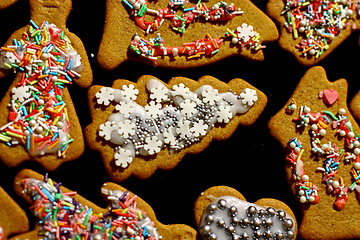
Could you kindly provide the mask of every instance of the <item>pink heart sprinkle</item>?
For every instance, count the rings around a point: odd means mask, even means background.
[[[338,100],[339,95],[337,91],[333,89],[327,89],[323,91],[323,96],[322,98],[325,104],[332,105]]]

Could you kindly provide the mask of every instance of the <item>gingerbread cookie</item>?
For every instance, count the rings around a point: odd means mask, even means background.
[[[31,170],[25,169],[20,172],[16,177],[14,186],[17,193],[32,205],[31,209],[37,219],[37,225],[33,231],[17,236],[17,240],[26,239],[32,240],[41,238],[45,236],[49,239],[58,239],[67,238],[79,239],[85,236],[90,239],[147,239],[152,240],[167,239],[196,240],[196,231],[188,226],[179,224],[167,225],[161,224],[156,218],[152,209],[144,200],[118,185],[111,183],[105,183],[101,189],[101,193],[108,204],[108,208],[102,208],[85,199],[73,191],[62,187],[60,183],[56,183],[46,176],[43,176]]]
[[[136,84],[126,80],[116,80],[112,87],[92,86],[89,90],[89,100],[92,122],[85,130],[85,134],[89,147],[100,152],[107,172],[114,181],[121,181],[132,175],[142,179],[151,176],[158,169],[173,169],[186,153],[199,153],[209,145],[212,139],[223,140],[229,138],[239,125],[250,125],[256,120],[266,105],[267,99],[265,95],[241,79],[233,79],[227,84],[220,81],[210,76],[205,76],[196,81],[182,77],[174,77],[167,84],[152,76],[145,75],[139,78]]]
[[[213,63],[233,55],[239,55],[254,60],[263,60],[263,42],[274,41],[278,38],[278,33],[275,25],[268,17],[249,1],[235,0],[231,2],[217,1],[212,0],[204,2],[191,3],[183,0],[177,0],[150,2],[143,0],[107,0],[106,7],[106,18],[103,35],[98,54],[98,61],[103,68],[110,70],[115,68],[126,60],[138,61],[157,66],[172,68],[178,68],[193,67]]]
[[[2,9],[6,8],[10,6],[19,0],[3,0],[1,1],[0,2],[0,9]]]
[[[29,25],[15,32],[0,50],[0,77],[11,72],[17,73],[14,81],[0,103],[0,110],[3,114],[0,120],[0,157],[7,166],[16,166],[25,160],[32,160],[38,162],[48,170],[55,170],[61,163],[78,158],[84,150],[84,145],[81,127],[68,91],[66,86],[75,83],[82,87],[90,87],[92,80],[92,73],[85,49],[80,39],[68,31],[65,24],[71,9],[71,0],[61,1],[47,1],[31,0],[31,19]]]
[[[267,5],[267,12],[277,23],[280,29],[279,45],[285,50],[294,55],[301,64],[309,66],[314,65],[326,57],[354,31],[359,28],[359,6],[357,1],[302,1],[280,0],[270,0]]]
[[[220,240],[235,239],[296,239],[297,231],[297,224],[295,216],[289,207],[284,203],[275,199],[264,198],[252,203],[247,202],[243,195],[235,189],[225,186],[216,186],[206,190],[200,195],[196,201],[194,210],[195,214],[195,220],[200,232],[200,239],[209,240],[222,239]]]
[[[0,240],[5,240],[11,237],[11,236],[25,232],[27,232],[29,228],[29,223],[26,214],[23,209],[21,209],[19,205],[6,193],[4,189],[0,187],[0,207],[1,205],[0,212]]]
[[[360,120],[360,90],[353,98],[350,103],[350,108],[351,112],[357,120]]]
[[[360,215],[359,197],[360,193],[359,177],[360,173],[360,156],[359,127],[354,120],[347,107],[347,83],[345,79],[341,79],[334,82],[328,82],[324,68],[318,67],[313,67],[305,73],[290,99],[280,111],[270,120],[269,125],[271,133],[281,144],[287,154],[286,161],[287,177],[294,195],[296,196],[304,214],[299,233],[305,239],[347,239],[360,237],[359,222],[356,217]]]

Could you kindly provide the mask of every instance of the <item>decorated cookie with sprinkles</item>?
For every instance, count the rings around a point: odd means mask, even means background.
[[[217,79],[210,76],[205,76],[196,81],[182,77],[174,77],[167,84],[152,76],[145,75],[139,78],[136,84],[126,80],[116,80],[112,87],[92,86],[88,93],[92,122],[85,130],[85,135],[90,148],[100,152],[107,172],[114,181],[121,181],[132,175],[142,179],[150,177],[158,168],[165,170],[174,168],[186,153],[199,153],[209,145],[212,139],[223,140],[229,138],[239,125],[250,125],[256,120],[266,105],[267,99],[265,95],[251,85],[240,79],[233,79],[228,83],[224,83]]]
[[[279,36],[275,25],[268,17],[249,1],[235,0],[229,2],[213,0],[192,2],[185,0],[163,0],[159,1],[135,0],[106,0],[106,18],[103,35],[98,54],[98,60],[101,66],[109,70],[113,69],[126,60],[139,61],[151,65],[172,68],[180,68],[193,67],[213,63],[233,55],[239,55],[254,60],[263,60],[264,56],[262,51],[265,47],[264,42],[275,41]]]
[[[68,189],[53,181],[47,175],[43,176],[31,170],[25,169],[16,176],[14,185],[15,191],[31,205],[30,209],[36,218],[36,225],[34,230],[16,237],[17,240],[26,239],[30,240],[41,239],[95,239],[106,239],[121,240],[125,239],[144,240],[176,239],[183,240],[196,240],[196,231],[190,227],[181,224],[163,225],[156,218],[152,209],[144,200],[118,185],[111,183],[105,183],[101,188],[101,192],[108,205],[108,208],[102,208],[85,199],[75,192]]]
[[[328,81],[325,71],[322,67],[313,67],[307,71],[296,88],[291,98],[279,112],[270,120],[269,125],[271,133],[281,144],[286,154],[285,160],[287,176],[290,186],[302,209],[304,214],[299,231],[301,236],[305,239],[356,239],[360,237],[359,223],[360,209],[360,176],[360,130],[349,111],[347,107],[347,83],[344,78],[333,82]]]
[[[78,158],[84,150],[84,142],[80,125],[67,87],[76,84],[81,87],[90,87],[92,80],[92,73],[86,53],[81,40],[66,29],[66,21],[71,9],[71,0],[61,1],[48,1],[30,0],[31,18],[28,25],[15,32],[0,50],[0,78],[13,72],[17,75],[0,103],[0,110],[2,114],[0,121],[0,157],[7,166],[16,166],[25,160],[34,160],[50,171],[56,169],[61,163]]]
[[[350,103],[350,108],[351,112],[357,120],[360,120],[360,90],[353,98]]]
[[[278,24],[280,31],[279,45],[285,50],[291,53],[301,64],[309,66],[316,64],[327,56],[353,32],[359,29],[359,2],[354,0],[341,0],[337,1],[317,0],[313,1],[303,0],[270,0],[267,5],[267,12]]]
[[[266,198],[258,200],[254,203],[247,202],[243,195],[235,189],[225,186],[216,186],[206,190],[200,195],[196,201],[194,210],[196,223],[198,227],[199,235],[201,240],[231,240],[254,239],[296,239],[297,231],[297,224],[295,216],[289,207],[284,203],[278,200]]]
[[[12,237],[12,236],[20,234],[29,231],[29,224],[28,219],[25,212],[8,194],[4,189],[0,187],[0,240],[6,240]]]

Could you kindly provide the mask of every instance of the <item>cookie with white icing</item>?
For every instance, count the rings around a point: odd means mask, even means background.
[[[85,134],[89,147],[100,152],[106,169],[110,177],[115,181],[121,181],[132,175],[142,179],[151,176],[157,168],[166,170],[174,168],[186,153],[199,153],[208,146],[212,139],[223,140],[229,138],[239,125],[250,125],[257,119],[265,106],[267,101],[266,96],[251,85],[240,79],[233,79],[227,84],[220,81],[210,76],[205,76],[196,81],[182,77],[174,77],[167,84],[154,77],[145,75],[139,78],[136,84],[126,80],[116,80],[112,87],[92,86],[89,90],[89,100],[92,122],[85,130]]]
[[[31,160],[37,162],[50,171],[55,169],[64,162],[76,159],[83,153],[84,143],[81,127],[67,87],[76,84],[81,87],[89,87],[92,82],[92,71],[83,45],[80,39],[66,28],[66,21],[72,7],[72,0],[58,1],[48,1],[30,0],[31,19],[28,25],[16,31],[9,39],[0,50],[0,78],[15,71],[14,80],[0,103],[0,110],[3,114],[0,120],[1,143],[0,148],[0,157],[7,166],[16,166],[24,161]]]
[[[138,61],[152,65],[170,68],[182,68],[199,66],[217,62],[229,56],[239,55],[252,60],[264,60],[264,55],[262,49],[266,47],[262,43],[274,41],[279,37],[275,24],[260,10],[251,2],[242,0],[224,1],[213,0],[201,2],[193,2],[181,0],[160,1],[134,0],[119,1],[115,0],[107,0],[104,30],[97,58],[101,66],[108,70],[114,69],[126,60]]]
[[[340,1],[336,2],[330,1],[321,2],[315,1],[300,1],[302,2],[287,0],[271,0],[267,2],[266,11],[270,17],[274,19],[278,26],[280,32],[280,36],[278,42],[279,46],[293,55],[298,62],[306,66],[310,66],[315,65],[324,59],[346,39],[354,32],[359,29],[359,12],[360,6],[358,1]]]
[[[109,237],[113,239],[147,239],[151,240],[168,239],[196,240],[196,231],[190,227],[181,224],[163,225],[156,218],[152,209],[144,200],[118,185],[111,183],[106,183],[101,187],[101,192],[108,205],[108,208],[102,208],[87,200],[75,192],[68,189],[53,181],[46,176],[43,176],[29,169],[25,169],[18,173],[15,179],[14,187],[16,192],[30,204],[32,205],[31,210],[37,219],[35,229],[30,232],[17,236],[16,239],[26,239],[33,240],[45,237],[48,239],[57,239],[65,237],[76,239],[86,236],[92,239],[101,239]]]
[[[297,231],[297,224],[295,216],[289,207],[284,203],[275,199],[264,198],[252,203],[247,202],[243,195],[235,189],[225,186],[215,186],[206,190],[200,195],[196,201],[194,210],[196,222],[201,240],[209,240],[257,239],[296,239]]]
[[[4,189],[0,187],[0,240],[5,240],[11,238],[12,236],[20,234],[29,231],[29,222],[25,212],[8,194]]]
[[[304,214],[299,231],[300,235],[305,239],[351,239],[360,237],[358,216],[360,216],[359,198],[360,194],[360,183],[358,179],[360,164],[360,146],[359,137],[360,129],[347,107],[347,92],[348,86],[346,80],[342,79],[332,82],[328,80],[324,69],[320,67],[313,67],[306,72],[289,100],[282,109],[271,118],[269,125],[271,133],[281,144],[285,151],[287,179],[294,194],[298,201]],[[323,221],[319,222],[319,215]]]

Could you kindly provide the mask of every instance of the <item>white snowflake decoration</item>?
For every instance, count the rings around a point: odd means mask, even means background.
[[[169,144],[171,148],[177,144],[177,140],[173,133],[173,128],[170,129],[166,130],[165,130],[163,134],[164,136],[164,142],[165,144]]]
[[[213,88],[214,87],[207,87],[203,93],[202,94],[203,98],[203,102],[208,104],[213,105],[217,102],[218,102],[219,98],[218,90]]]
[[[207,123],[206,125],[204,121],[205,120],[201,120],[199,121],[194,123],[193,125],[194,126],[190,128],[190,132],[192,132],[193,133],[195,137],[200,137],[206,135],[208,127]]]
[[[243,39],[244,42],[248,42],[252,37],[256,35],[256,33],[253,29],[253,26],[251,25],[245,24],[247,23],[242,23],[242,25],[237,27],[236,31],[239,39]]]
[[[150,101],[149,104],[146,105],[145,108],[147,115],[154,118],[158,117],[162,112],[161,107],[162,109],[162,105],[159,103],[154,102],[156,101]]]
[[[137,96],[139,92],[139,90],[135,88],[136,87],[132,84],[128,84],[130,85],[123,85],[122,88],[121,93],[123,97],[127,100],[130,100],[135,101],[137,98]]]
[[[171,92],[172,96],[179,96],[185,98],[189,97],[188,96],[191,92],[189,88],[187,87],[182,83],[181,83],[177,85],[174,85],[172,88],[173,91]]]
[[[130,150],[127,150],[123,148],[119,148],[114,155],[115,163],[115,165],[120,167],[125,168],[129,166],[129,165],[133,160],[133,158]]]
[[[146,137],[145,140],[144,149],[151,155],[155,154],[159,152],[160,152],[162,146],[162,142],[159,140],[157,136],[154,136],[150,137]]]
[[[134,110],[134,106],[133,102],[126,102],[122,101],[120,102],[115,107],[115,109],[126,117],[129,117]]]
[[[109,140],[111,139],[111,133],[115,130],[116,126],[113,123],[113,122],[108,121],[106,122],[105,123],[100,125],[99,128],[99,135],[104,138],[104,139],[108,141]]]
[[[95,95],[97,99],[97,103],[103,105],[107,106],[111,103],[110,102],[114,100],[114,96],[113,94],[115,90],[113,88],[107,87],[102,87],[99,92],[98,91]]]
[[[185,99],[184,101],[180,103],[181,113],[182,114],[188,117],[192,116],[196,111],[196,103],[193,101],[189,99]]]
[[[117,130],[118,134],[124,137],[125,138],[129,138],[129,137],[134,135],[135,133],[136,128],[136,124],[128,119],[126,119],[126,120],[122,122],[118,122]]]
[[[241,99],[242,103],[249,106],[253,106],[254,104],[258,99],[256,91],[252,89],[248,88],[245,88],[240,94]]]
[[[231,112],[231,108],[228,106],[223,105],[219,107],[217,114],[217,120],[218,122],[227,123],[230,121],[233,116]]]
[[[190,137],[192,134],[190,130],[190,126],[191,122],[188,120],[181,120],[183,121],[179,121],[178,126],[176,129],[176,133],[183,138]]]
[[[29,87],[27,86],[18,86],[20,87],[15,87],[12,89],[13,97],[11,97],[15,100],[18,100],[19,102],[23,102],[28,99],[31,95],[32,93]]]
[[[159,85],[150,89],[151,94],[150,95],[150,99],[154,100],[158,103],[164,102],[168,101],[169,97],[168,94],[169,90],[163,85]]]

